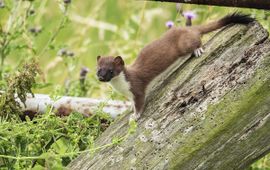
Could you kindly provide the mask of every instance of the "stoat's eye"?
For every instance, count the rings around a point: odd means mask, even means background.
[[[113,71],[111,68],[109,71],[112,75]]]

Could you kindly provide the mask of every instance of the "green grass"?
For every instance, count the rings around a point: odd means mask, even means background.
[[[27,59],[32,58],[37,59],[43,73],[37,79],[38,84],[34,90],[35,93],[45,93],[50,94],[56,87],[60,87],[62,91],[61,95],[88,96],[86,97],[105,98],[113,97],[117,99],[125,99],[117,94],[109,95],[112,89],[106,84],[100,84],[95,77],[96,61],[96,56],[101,55],[110,55],[115,56],[120,55],[124,58],[126,63],[130,64],[145,45],[160,36],[168,29],[164,24],[170,20],[174,21],[176,25],[181,27],[185,25],[185,19],[177,12],[175,3],[147,2],[143,1],[109,0],[73,1],[65,8],[62,0],[58,0],[26,1],[21,1],[5,0],[6,8],[0,8],[0,25],[2,32],[0,42],[4,41],[6,35],[7,39],[11,39],[6,49],[6,55],[0,54],[1,57],[5,56],[4,65],[0,67],[1,72],[0,83],[1,90],[5,90],[6,84],[3,78],[6,74],[15,73],[21,63]],[[198,17],[193,20],[193,24],[200,24],[209,22],[220,18],[229,13],[236,11],[242,11],[250,14],[258,19],[266,29],[270,30],[270,13],[262,10],[246,9],[192,5],[182,5],[184,11],[191,10],[196,11]],[[85,66],[91,69],[87,77],[87,91],[84,93],[78,90],[80,69]],[[252,169],[270,169],[270,161],[269,156],[264,158],[252,165]],[[59,50],[64,48],[75,53],[74,57],[58,56]],[[41,32],[36,34],[31,33],[29,29],[34,27],[41,28]],[[32,9],[36,12],[32,15],[25,17],[26,12]],[[203,38],[204,43],[212,35],[210,34]],[[5,50],[1,44],[0,52]],[[62,9],[67,9],[64,13]]]

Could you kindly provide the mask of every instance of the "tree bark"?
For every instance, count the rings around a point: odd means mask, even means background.
[[[145,110],[138,122],[136,132],[116,146],[108,147],[98,151],[93,154],[89,153],[82,154],[68,166],[73,170],[94,169],[176,169],[189,170],[216,169],[220,170],[237,169],[243,169],[270,151],[270,44],[267,31],[256,22],[248,26],[238,25],[224,28],[211,38],[204,47],[206,52],[200,58],[190,57],[183,58],[177,66],[162,74],[157,78],[149,93]],[[114,137],[121,137],[126,135],[129,127],[128,123],[129,113],[117,119],[96,141],[96,146],[102,146],[110,143]]]
[[[193,4],[206,5],[222,6],[235,7],[251,8],[260,9],[270,9],[270,1],[268,0],[149,0],[152,1],[172,2],[183,3]]]

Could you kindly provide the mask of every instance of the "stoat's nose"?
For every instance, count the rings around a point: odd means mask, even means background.
[[[106,79],[102,76],[98,76],[99,81],[104,81]]]

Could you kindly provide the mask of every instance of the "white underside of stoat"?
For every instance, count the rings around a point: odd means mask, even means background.
[[[129,100],[133,101],[134,96],[133,95],[131,91],[130,92],[130,87],[131,87],[129,82],[127,81],[123,72],[122,72],[117,76],[115,76],[115,77],[111,79],[110,83],[113,88],[120,93],[129,99]]]

